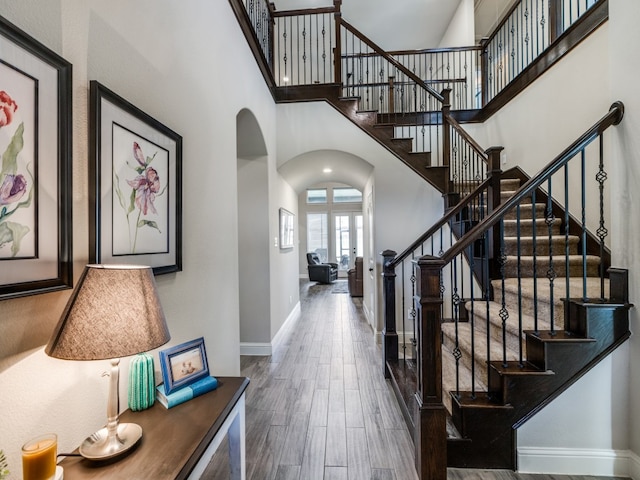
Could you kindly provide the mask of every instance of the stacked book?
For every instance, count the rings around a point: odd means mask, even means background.
[[[156,387],[156,398],[165,408],[171,408],[217,388],[218,382],[216,378],[212,376],[207,376],[168,394],[165,393],[165,383],[161,384]]]

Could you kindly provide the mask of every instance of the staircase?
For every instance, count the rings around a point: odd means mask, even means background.
[[[525,44],[516,27],[527,22],[506,20],[470,61],[461,56],[434,69],[443,73],[457,63],[461,68],[452,77],[428,82],[413,52],[413,68],[382,49],[341,18],[340,0],[333,0],[333,7],[278,13],[267,1],[230,1],[276,102],[326,101],[445,195],[445,215],[403,252],[383,251],[384,328],[383,333],[384,374],[391,382],[415,444],[416,469],[420,478],[445,480],[447,466],[516,469],[515,430],[629,337],[627,276],[624,270],[608,268],[611,262],[603,241],[607,233],[601,216],[591,235],[585,221],[572,218],[555,199],[547,197],[552,182],[571,184],[557,174],[579,153],[596,140],[623,118],[622,104],[617,105],[532,179],[500,172],[500,146],[484,151],[455,120],[484,121],[566,53],[566,43],[578,43],[607,19],[609,2],[601,0],[566,31],[554,20],[549,48],[530,64],[520,62],[526,78],[512,68],[513,81],[503,85],[503,38],[514,37],[515,46]],[[482,109],[451,112],[450,89],[470,85],[471,96],[457,106],[476,104],[474,82],[480,65]],[[435,151],[416,151],[414,138],[398,138],[399,125],[411,124],[436,132]],[[597,180],[601,193],[605,177],[601,148]],[[528,8],[514,5],[513,13],[528,18]],[[564,8],[562,2],[551,2],[548,9]],[[445,88],[440,95],[431,88],[434,83]],[[454,90],[454,103],[466,95]],[[565,18],[559,10],[549,20]],[[603,210],[602,192],[599,207]]]
[[[451,393],[442,399],[451,415],[454,428],[449,427],[448,466],[494,468],[515,467],[515,429],[593,365],[629,337],[627,311],[629,307],[625,271],[613,271],[611,280],[600,277],[601,258],[594,255],[582,255],[579,250],[580,237],[563,233],[561,217],[548,222],[545,217],[548,207],[545,203],[532,204],[529,197],[520,202],[519,221],[515,209],[504,215],[504,277],[491,281],[493,300],[479,308],[470,301],[464,303],[465,313],[460,317],[474,321],[451,321],[442,323],[443,345],[443,390]],[[503,199],[511,198],[520,185],[519,179],[501,181]],[[470,339],[483,339],[490,336],[489,350],[474,348]],[[609,298],[607,302],[569,301],[568,306],[563,297],[582,298],[584,294],[591,299]],[[489,380],[475,383],[475,393],[470,392],[472,367],[476,378]],[[617,298],[610,298],[609,281],[614,283]]]

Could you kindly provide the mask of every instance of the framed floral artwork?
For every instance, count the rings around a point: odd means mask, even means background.
[[[72,153],[71,147],[72,69],[71,64],[0,16],[0,299],[5,299],[72,288],[71,169]]]
[[[142,264],[151,266],[156,275],[182,270],[181,200],[182,166],[182,137],[98,82],[91,80],[90,85],[90,200],[90,261],[96,263]]]

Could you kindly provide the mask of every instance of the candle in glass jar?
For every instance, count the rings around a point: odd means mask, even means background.
[[[23,445],[22,450],[23,480],[48,480],[55,478],[56,468],[57,444],[57,436],[54,434],[47,434],[34,438]]]

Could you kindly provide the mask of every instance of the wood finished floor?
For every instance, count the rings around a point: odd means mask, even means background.
[[[301,315],[271,357],[241,357],[242,374],[252,379],[247,391],[246,414],[246,471],[248,480],[416,480],[413,446],[390,386],[382,376],[381,351],[362,312],[361,300],[348,295],[331,293],[332,286],[301,282]],[[458,480],[594,480],[599,477],[518,474],[508,471],[488,471],[449,469],[448,478]],[[230,477],[227,443],[221,445],[202,477],[208,480],[225,480]]]

